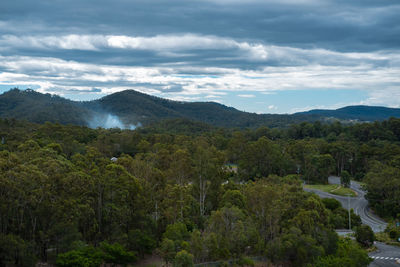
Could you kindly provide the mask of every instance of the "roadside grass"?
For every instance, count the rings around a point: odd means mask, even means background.
[[[305,188],[314,189],[329,193],[342,196],[347,196],[349,193],[351,197],[355,197],[357,194],[353,190],[349,188],[345,188],[340,185],[330,184],[323,185],[321,184],[317,184],[313,185],[306,185],[304,186]]]
[[[354,181],[357,182],[359,184],[361,185],[359,186],[366,186],[366,183],[358,181]]]
[[[384,243],[388,245],[390,245],[400,247],[400,242],[397,241],[390,238],[388,233],[384,232],[379,232],[381,233],[375,233],[375,237],[377,241]]]

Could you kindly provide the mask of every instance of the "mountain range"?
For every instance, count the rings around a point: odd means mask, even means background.
[[[400,109],[368,106],[350,106],[334,110],[314,110],[292,114],[259,114],[240,111],[234,108],[213,102],[179,102],[148,95],[132,90],[127,90],[108,95],[96,100],[82,102],[69,100],[56,95],[44,94],[29,89],[25,90],[12,89],[0,95],[0,117],[22,119],[37,123],[50,122],[109,128],[109,127],[132,128],[138,125],[147,125],[168,119],[182,118],[209,124],[220,127],[236,127],[240,128],[265,126],[272,127],[284,127],[294,123],[319,120],[324,121],[337,119],[344,121],[371,121],[388,119],[390,117],[400,117]]]

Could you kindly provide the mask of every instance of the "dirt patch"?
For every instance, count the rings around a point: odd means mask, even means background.
[[[131,266],[140,267],[159,267],[166,266],[164,263],[164,262],[160,256],[156,255],[149,255],[151,256],[147,256],[143,259],[137,262],[137,263],[133,265]]]

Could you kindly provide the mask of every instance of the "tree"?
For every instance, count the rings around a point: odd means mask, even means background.
[[[167,264],[173,262],[174,259],[176,255],[175,242],[167,238],[164,238],[161,243],[160,248],[160,252],[162,257]]]
[[[103,261],[101,252],[93,247],[92,246],[84,247],[64,253],[58,255],[57,258],[56,265],[62,267],[99,267]]]
[[[333,198],[325,198],[321,200],[323,201],[322,202],[325,206],[327,208],[332,211],[336,209],[341,207],[341,203],[337,200]]]
[[[133,251],[137,251],[142,258],[146,254],[151,254],[152,250],[156,247],[156,241],[153,236],[152,236],[148,233],[145,231],[137,229],[129,231],[128,236],[128,240],[129,248]]]
[[[27,242],[19,237],[11,234],[5,235],[0,233],[0,266],[7,266],[12,265],[24,267],[35,266],[36,258],[33,252],[32,246]]]
[[[307,181],[310,181],[320,183],[327,183],[329,175],[330,175],[334,168],[334,160],[330,154],[324,154],[322,155],[315,155],[311,156],[310,164],[306,167],[305,174]]]
[[[347,187],[347,188],[350,187],[350,174],[346,171],[342,171],[340,179],[341,179],[341,182],[342,186]]]
[[[205,232],[215,234],[218,250],[221,257],[230,255],[239,256],[244,252],[246,247],[250,245],[254,240],[256,233],[254,224],[250,218],[246,218],[246,216],[242,210],[235,206],[225,207],[213,212],[208,222],[208,226]]]
[[[356,228],[355,235],[357,242],[359,242],[362,246],[366,247],[370,247],[373,243],[375,239],[375,235],[370,226],[366,225],[361,225]]]
[[[249,144],[241,156],[239,163],[239,169],[244,179],[251,179],[265,177],[269,176],[271,174],[279,174],[282,163],[282,155],[280,151],[279,146],[275,143],[267,138],[263,136],[255,142]]]
[[[208,146],[207,142],[203,139],[199,139],[196,148],[194,155],[194,170],[196,178],[195,177],[197,191],[198,191],[199,212],[200,218],[204,216],[206,212],[206,201],[209,191],[212,182],[217,182],[220,186],[220,174],[222,173],[223,155],[213,147]]]
[[[222,201],[220,203],[221,207],[225,206],[229,207],[231,206],[235,206],[241,209],[245,209],[246,203],[245,196],[238,190],[227,190],[222,197]]]
[[[365,179],[367,192],[366,198],[368,199],[371,206],[374,207],[378,214],[382,216],[387,216],[396,217],[400,212],[400,169],[395,167],[385,165],[376,161],[371,164],[370,170],[367,174]]]
[[[136,257],[135,253],[124,250],[126,249],[121,245],[117,243],[111,244],[110,244],[106,242],[102,242],[100,245],[100,249],[102,252],[102,257],[104,262],[106,263],[110,263],[114,265],[116,264],[117,265],[126,266],[127,264],[135,262],[137,258]]]
[[[313,264],[312,266],[319,267],[334,267],[338,266],[345,267],[367,267],[373,261],[368,256],[367,252],[363,249],[359,247],[357,243],[348,238],[344,238],[339,240],[338,245],[338,249],[336,253],[328,256],[318,258]]]
[[[194,266],[193,261],[193,255],[189,253],[185,250],[181,250],[183,251],[178,252],[175,257],[173,266],[176,267],[192,267]]]
[[[200,231],[196,229],[191,233],[190,245],[191,243],[191,250],[192,254],[194,257],[194,261],[197,262],[202,262],[205,256],[205,243],[203,239],[203,237]]]

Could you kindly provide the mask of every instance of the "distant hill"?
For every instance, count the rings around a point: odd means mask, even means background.
[[[400,109],[396,108],[391,108],[376,106],[372,106],[358,105],[356,106],[349,106],[341,108],[334,110],[329,110],[319,109],[311,110],[306,112],[296,113],[298,115],[315,115],[323,117],[330,117],[345,120],[373,121],[379,120],[383,120],[387,119],[391,117],[400,117]]]
[[[94,127],[124,127],[131,128],[138,124],[147,125],[167,119],[184,119],[180,123],[190,120],[221,127],[236,127],[240,128],[265,126],[272,127],[284,127],[291,124],[305,121],[328,120],[328,118],[336,118],[342,120],[354,120],[367,121],[382,120],[391,117],[400,117],[400,109],[395,109],[380,107],[358,106],[347,107],[335,110],[313,110],[290,115],[268,114],[258,114],[239,111],[237,109],[213,102],[182,102],[169,100],[144,94],[133,90],[128,90],[112,94],[97,100],[83,102],[73,101],[57,96],[39,93],[32,90],[25,90],[13,89],[0,95],[0,117],[22,119],[38,123],[42,123],[46,121],[89,126]]]
[[[25,119],[31,122],[42,123],[47,121],[52,122],[58,122],[64,124],[87,125],[85,119],[92,112],[81,106],[79,102],[75,102],[55,95],[46,94],[42,94],[29,89],[25,90],[13,89],[0,95],[0,117],[7,118]]]
[[[127,90],[109,95],[97,100],[86,103],[91,110],[102,110],[117,115],[126,123],[136,123],[138,122],[146,124],[158,121],[162,119],[183,118],[210,124],[215,126],[228,127],[254,127],[262,125],[267,125],[273,127],[287,125],[291,123],[295,123],[298,118],[307,117],[313,117],[300,115],[293,116],[289,115],[267,114],[260,115],[255,113],[242,112],[234,108],[213,102],[186,102],[174,101],[148,95],[132,90]]]

